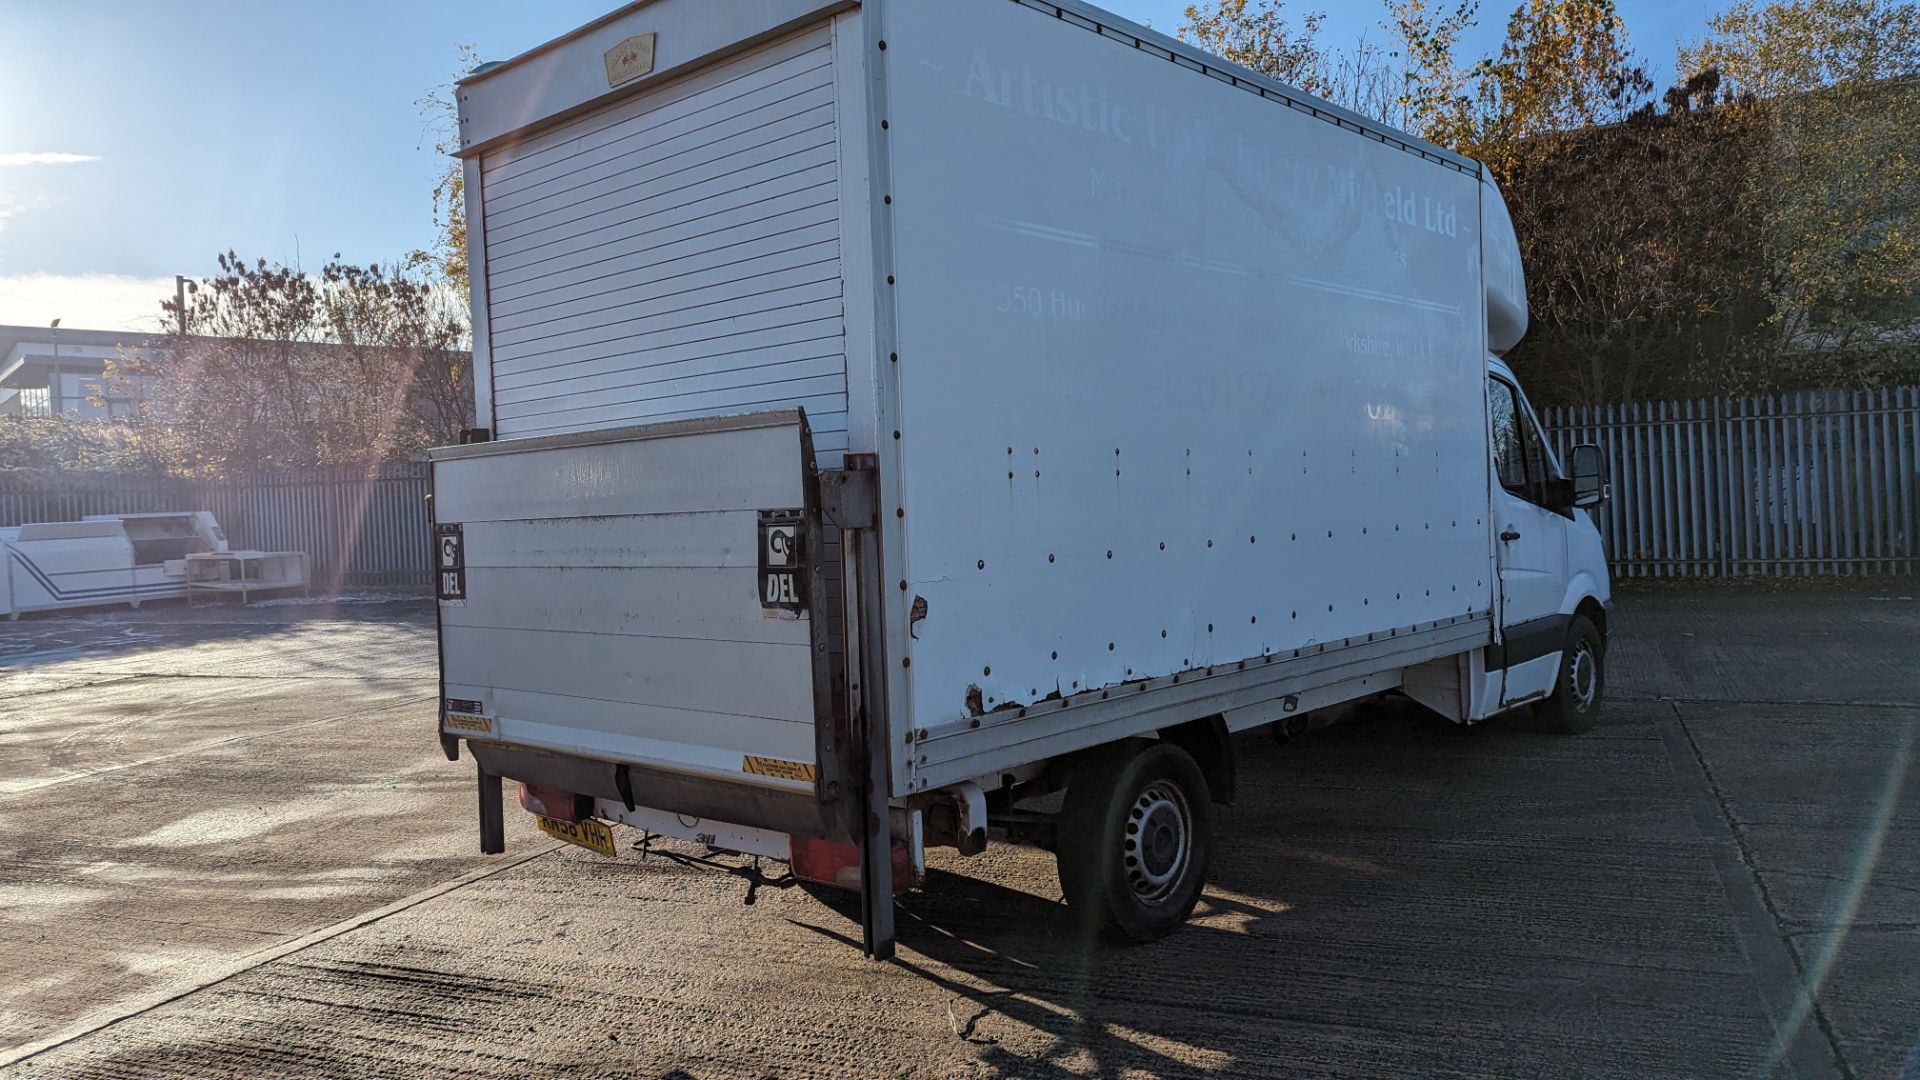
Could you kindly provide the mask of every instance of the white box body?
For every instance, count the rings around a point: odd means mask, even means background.
[[[809,782],[751,770],[754,758],[814,766],[840,694],[845,643],[814,623],[840,596],[829,584],[799,620],[767,616],[756,571],[758,513],[803,504],[811,468],[839,469],[847,452],[875,455],[879,479],[881,633],[894,796],[985,777],[1193,715],[1264,716],[1261,703],[1337,685],[1356,693],[1394,686],[1405,667],[1467,654],[1491,641],[1498,577],[1491,529],[1486,362],[1525,332],[1524,280],[1505,208],[1476,165],[1078,4],[922,0],[709,2],[655,0],[615,15],[462,84],[480,420],[496,443],[436,452],[436,519],[466,525],[463,596],[441,606],[446,697],[483,706],[489,731],[458,734],[792,794]],[[778,423],[701,434],[701,419],[803,410],[804,432]],[[645,38],[652,71],[611,86],[616,63]],[[686,421],[665,440],[621,432]],[[810,438],[812,461],[781,457]]]

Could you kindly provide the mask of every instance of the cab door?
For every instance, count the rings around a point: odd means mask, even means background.
[[[1560,611],[1567,585],[1566,517],[1549,507],[1549,494],[1560,477],[1541,432],[1517,385],[1497,373],[1488,382],[1494,477],[1494,541],[1500,581],[1500,641],[1488,654],[1488,669],[1501,671],[1501,708],[1510,707],[1548,694],[1555,686],[1567,623]]]

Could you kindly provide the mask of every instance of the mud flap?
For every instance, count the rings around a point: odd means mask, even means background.
[[[481,853],[486,854],[501,854],[505,849],[502,790],[502,777],[486,771],[484,767],[477,765],[478,787],[478,810]]]

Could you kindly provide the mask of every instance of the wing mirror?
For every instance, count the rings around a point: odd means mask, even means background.
[[[1610,486],[1606,474],[1604,456],[1600,447],[1593,444],[1580,444],[1571,448],[1568,462],[1572,486],[1572,505],[1577,508],[1590,508],[1599,506],[1610,497]]]

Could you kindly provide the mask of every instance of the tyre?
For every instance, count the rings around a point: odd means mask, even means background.
[[[1536,716],[1549,731],[1573,735],[1589,730],[1595,725],[1603,702],[1605,651],[1599,632],[1587,618],[1577,615],[1572,618],[1563,652],[1559,676],[1554,691],[1536,706]]]
[[[1088,931],[1116,933],[1137,942],[1152,941],[1177,929],[1192,911],[1204,886],[1211,847],[1211,795],[1199,766],[1187,752],[1168,742],[1130,743],[1091,755],[1076,766],[1061,812],[1056,860],[1065,901]]]

